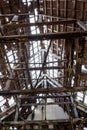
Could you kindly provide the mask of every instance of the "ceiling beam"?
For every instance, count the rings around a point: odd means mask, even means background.
[[[28,68],[29,71],[41,70],[46,69],[50,70],[51,69],[64,69],[64,66],[50,66],[46,67],[47,66],[43,67],[34,67]],[[13,70],[17,71],[26,70],[28,70],[25,68],[14,68]]]
[[[65,124],[69,123],[67,124],[72,124],[70,123],[75,124],[80,122],[81,123],[87,123],[87,119],[84,119],[84,120],[81,118],[72,118],[74,119],[69,120],[71,119],[66,119],[52,120],[43,120],[39,121],[41,120],[33,121],[26,121],[28,120],[24,121],[7,121],[1,122],[2,125],[7,126],[9,123],[10,127],[12,125],[17,126],[19,126],[22,125],[20,126],[25,125],[44,125],[55,124],[55,123],[63,125],[63,122]]]
[[[0,43],[10,42],[14,41],[12,42],[26,42],[30,40],[31,41],[45,40],[60,39],[64,39],[75,38],[85,36],[87,36],[87,31],[74,31],[76,32],[72,31],[74,32],[63,32],[55,33],[41,34],[35,34],[31,35],[33,34],[25,35],[16,35],[4,36],[0,36]]]
[[[29,26],[27,27],[32,26],[38,26],[51,25],[55,25],[64,24],[62,25],[67,24],[72,24],[76,23],[76,20],[59,20],[61,21],[56,21],[46,22],[42,22],[28,23],[29,22],[22,23],[18,22],[20,23],[15,23],[7,24],[3,25],[3,28],[9,29],[9,28],[13,29],[16,28],[20,27],[18,28],[22,27],[26,27]]]
[[[66,98],[71,96],[72,95],[68,94],[63,95],[65,94],[61,95],[60,94],[58,95],[53,95],[41,96],[33,96],[35,95],[31,96],[28,95],[28,97],[23,96],[18,98],[22,100],[22,99],[26,99],[25,100],[32,98],[32,99],[36,99],[37,98],[38,99],[43,98],[41,99],[50,98]]]
[[[72,104],[72,102],[68,101],[70,102],[55,102],[43,103],[37,103],[39,104],[33,103],[28,103],[22,104],[19,106],[26,107],[38,105],[40,106],[40,105],[44,106],[42,105],[59,105],[66,104],[64,105]]]
[[[16,105],[13,106],[9,108],[4,112],[0,113],[0,119],[3,120],[9,116],[13,113],[15,112]]]
[[[8,90],[0,91],[0,96],[13,95],[23,95],[34,94],[38,94],[42,93],[45,94],[52,93],[56,93],[69,92],[73,92],[71,93],[81,91],[87,91],[87,86],[83,87],[64,87],[54,88],[44,89],[46,88],[40,89],[41,88],[37,89],[34,89],[30,90],[32,89],[24,90]]]

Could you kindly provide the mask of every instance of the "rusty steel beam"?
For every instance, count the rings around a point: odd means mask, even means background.
[[[40,106],[41,105],[60,105],[64,104],[62,105],[66,104],[64,105],[72,104],[72,102],[52,102],[48,103],[37,103],[39,104],[35,103],[28,103],[22,104],[19,106],[26,107],[38,105]]]
[[[46,120],[40,121],[42,120],[32,121],[26,121],[28,120],[24,121],[6,121],[0,122],[1,125],[3,126],[7,126],[9,123],[9,126],[13,125],[11,126],[17,126],[30,125],[45,125],[59,123],[64,123],[65,124],[70,123],[70,120],[68,119],[62,119],[60,120]]]
[[[15,112],[16,105],[13,105],[15,106],[10,107],[4,112],[0,113],[0,119],[3,120],[13,113]]]
[[[87,106],[86,105],[82,103],[77,100],[75,100],[75,102],[77,106],[77,108],[81,110],[87,114]]]
[[[56,129],[50,128],[45,128],[45,130],[54,130]],[[25,129],[20,128],[20,130],[33,130],[29,128],[30,129],[24,128]],[[43,128],[39,128],[41,129],[35,129],[38,130],[43,130]]]
[[[30,35],[32,34],[26,35],[16,35],[4,36],[0,36],[0,41],[2,42],[17,41],[29,41],[30,40],[34,41],[35,39],[35,41],[42,40],[57,39],[67,39],[70,35],[70,37],[74,37],[87,36],[87,31],[82,31],[80,32],[63,32],[55,33],[41,34],[36,34]]]
[[[28,68],[29,71],[33,71],[37,70],[48,69],[48,70],[53,69],[64,69],[66,67],[62,66],[50,66],[48,67],[42,67],[44,68],[40,67],[34,67]],[[17,71],[26,70],[28,69],[24,68],[14,68],[13,70]]]
[[[0,18],[5,17],[11,17],[16,15],[12,13],[10,14],[0,14]],[[17,14],[17,16],[29,16],[31,14],[29,13],[21,13]]]
[[[82,123],[86,124],[87,123],[87,119],[77,118],[72,118],[74,119],[69,120],[71,119],[64,119],[50,120],[43,120],[31,121],[33,120],[27,121],[28,120],[24,121],[6,121],[0,122],[1,125],[2,123],[2,127],[4,125],[5,126],[9,126],[7,125],[12,126],[17,126],[30,125],[43,125],[56,124],[56,123],[59,124],[63,125],[67,124],[78,124],[79,122]],[[64,123],[65,124],[63,124],[63,123]]]
[[[5,77],[1,77],[0,80],[5,80],[3,81],[8,80],[14,80],[18,78],[16,77],[14,77],[12,78],[4,76]],[[65,78],[65,76],[61,76],[52,78],[50,79],[58,79]],[[27,76],[26,78],[20,77],[22,78],[19,77],[18,79],[23,79],[24,80],[28,78]],[[32,78],[32,80],[37,80],[37,78]],[[9,88],[7,87],[5,88],[3,89],[6,90]]]
[[[3,28],[9,29],[13,29],[22,27],[26,27],[29,26],[27,27],[32,26],[38,26],[51,25],[55,25],[64,24],[62,25],[68,24],[72,24],[76,23],[76,20],[59,20],[61,21],[56,21],[46,22],[42,22],[28,23],[29,22],[21,23],[15,23],[7,24],[3,25]]]
[[[42,94],[55,93],[59,93],[66,92],[64,93],[68,92],[72,92],[75,93],[73,92],[83,91],[87,91],[87,86],[83,87],[62,87],[54,88],[44,89],[46,88],[39,89],[41,88],[37,89],[35,89],[29,90],[31,89],[21,90],[8,90],[0,91],[0,96],[3,96],[10,95],[8,96],[13,95],[24,95],[33,94],[37,94],[44,93]]]
[[[62,60],[59,59],[59,61],[54,61],[54,64],[55,63],[59,62],[59,63],[63,62],[66,63],[68,61],[66,59]],[[40,64],[41,65],[43,63],[37,62],[33,63],[26,63],[29,64]],[[25,64],[25,62],[20,62],[16,63],[17,66],[19,64],[22,65],[20,64]],[[46,62],[46,64],[53,63],[53,62]],[[8,63],[12,64],[16,64],[12,62],[11,62]],[[0,65],[3,65],[5,63],[0,63]],[[5,62],[6,65],[8,62]],[[83,61],[82,63],[84,63]]]
[[[27,128],[20,128],[20,130],[31,130],[33,129]],[[56,129],[50,128],[45,128],[45,130],[54,130]],[[43,130],[43,128],[39,128],[41,129],[35,129],[38,130]]]
[[[23,42],[32,41],[45,40],[60,39],[67,39],[80,37],[85,36],[87,36],[87,31],[74,31],[76,32],[73,31],[71,32],[63,32],[55,33],[51,33],[45,34],[47,33],[43,34],[35,34],[31,35],[33,34],[25,35],[16,35],[4,36],[0,36],[0,43],[11,42]]]
[[[28,97],[20,97],[18,98],[22,100],[23,99],[27,100],[28,99],[32,99],[30,98],[34,99],[38,98],[37,99],[41,98],[45,99],[46,98],[66,98],[72,96],[68,94],[66,95],[53,95],[41,96],[33,96],[35,95],[31,96],[28,95]]]

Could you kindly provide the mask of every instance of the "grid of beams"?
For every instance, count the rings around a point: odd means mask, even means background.
[[[10,120],[10,117],[16,121],[10,123],[8,127],[4,122],[0,122],[3,130],[5,126],[9,128],[12,127],[22,128],[22,122],[24,128],[28,116],[32,111],[32,106],[42,105],[57,104],[65,110],[69,116],[76,121],[64,121],[66,120],[55,121],[57,123],[59,123],[58,130],[65,130],[61,127],[61,123],[65,123],[67,129],[71,130],[76,125],[81,129],[81,125],[78,125],[79,120],[80,120],[82,124],[86,125],[85,120],[78,119],[78,115],[75,102],[74,103],[74,98],[80,91],[86,95],[87,87],[87,75],[86,77],[87,69],[87,30],[87,26],[86,22],[81,22],[87,19],[87,11],[86,4],[87,6],[87,1],[75,0],[25,0],[27,1],[20,0],[16,0],[13,2],[10,0],[0,1],[0,22],[1,26],[0,27],[0,95],[1,99],[0,114],[1,120],[6,120],[4,119]],[[48,98],[54,99],[53,103],[46,102]],[[33,128],[35,121],[30,124],[30,129]],[[55,129],[54,121],[52,120],[53,129]],[[25,123],[21,121],[17,123],[16,120],[24,120]],[[49,129],[46,125],[48,125],[45,120],[45,127]],[[5,116],[7,110],[8,115]],[[67,123],[69,124],[69,128],[67,127]],[[39,103],[36,102],[38,98]],[[83,98],[85,99],[85,95]]]

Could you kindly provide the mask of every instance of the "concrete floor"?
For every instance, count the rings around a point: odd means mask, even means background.
[[[44,119],[48,120],[52,120],[63,119],[69,119],[69,117],[66,112],[64,112],[62,108],[60,106],[53,104],[55,105],[46,105],[46,108],[45,105],[42,112],[42,105],[38,105],[36,109],[35,107],[33,118],[33,120],[37,121],[35,120],[46,120]],[[30,114],[28,118],[28,120],[32,120],[32,114]],[[50,99],[46,102],[54,102],[52,101],[54,100]]]

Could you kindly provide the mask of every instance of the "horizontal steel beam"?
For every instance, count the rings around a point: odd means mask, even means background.
[[[54,130],[56,129],[50,128],[45,128],[45,130]],[[21,128],[19,129],[22,130],[33,130],[29,128],[30,129],[24,128],[25,129]],[[35,129],[38,130],[43,130],[43,128],[39,128],[41,129]]]
[[[24,97],[23,95],[23,97],[19,97],[19,99],[22,99],[20,100],[24,99],[28,100],[26,99],[32,99],[30,98],[34,99],[38,98],[37,99],[43,98],[41,99],[52,98],[64,98],[72,96],[68,94],[66,95],[63,94],[63,95],[58,94],[60,95],[53,95],[41,96],[33,96],[35,95],[31,96],[28,95],[28,97]]]
[[[64,66],[58,67],[60,66],[50,66],[48,67],[42,67],[44,68],[40,67],[32,67],[28,69],[26,68],[18,68],[12,69],[16,71],[25,70],[33,71],[37,70],[48,69],[48,70],[53,69],[64,69]]]
[[[12,17],[16,15],[16,14],[11,14],[13,13],[9,14],[0,14],[0,18],[3,17]],[[18,17],[19,16],[29,16],[31,14],[29,13],[20,13],[22,14],[17,14]]]
[[[41,120],[33,121],[26,121],[28,120],[24,121],[8,121],[0,122],[1,125],[4,126],[8,126],[6,125],[12,126],[10,125],[14,126],[18,126],[29,125],[41,125],[39,126],[44,125],[46,125],[58,123],[58,124],[61,123],[59,124],[64,123],[65,124],[70,123],[70,120],[68,119],[64,120],[66,119],[63,119],[59,120],[43,120],[39,121]]]
[[[18,95],[16,94],[20,95],[33,94],[37,94],[44,93],[42,94],[55,93],[59,93],[66,92],[64,93],[69,92],[74,92],[83,91],[87,91],[87,86],[85,87],[63,87],[55,88],[43,89],[45,88],[41,89],[42,88],[37,89],[33,89],[19,90],[8,90],[0,91],[0,96],[4,95],[2,96],[11,95]]]
[[[47,33],[43,34],[35,34],[31,35],[33,34],[25,35],[16,35],[4,36],[0,36],[0,43],[11,42],[23,42],[32,41],[45,40],[60,39],[68,39],[72,38],[76,37],[74,38],[78,37],[87,36],[87,31],[74,31],[76,32],[72,31],[74,32],[63,32],[55,33],[51,33],[45,34]]]
[[[50,102],[46,103],[37,103],[39,104],[35,103],[31,103],[27,104],[28,103],[19,105],[23,107],[35,106],[42,105],[40,106],[47,105],[59,105],[57,104],[62,105],[66,104],[64,105],[72,104],[72,102]]]
[[[22,80],[20,79],[25,80],[29,78],[27,77],[23,78],[25,77],[18,77],[20,78],[14,77],[12,78],[4,76],[2,77],[0,77],[0,80],[3,80],[4,78],[4,81],[9,80],[14,80],[19,79]],[[58,79],[65,78],[65,76],[60,76],[51,78],[52,79]],[[32,80],[37,80],[39,78],[32,78]],[[7,90],[6,88],[5,90]]]
[[[7,125],[12,126],[10,125],[14,126],[18,126],[29,125],[41,125],[39,126],[43,125],[56,124],[60,125],[73,124],[78,124],[79,122],[82,123],[87,123],[87,119],[84,119],[84,120],[80,118],[72,118],[74,119],[69,120],[71,119],[65,119],[51,120],[39,120],[35,121],[31,120],[32,121],[28,120],[30,121],[25,120],[27,121],[8,121],[0,122],[1,125],[2,123],[2,127],[4,125],[5,126],[9,126]]]
[[[57,25],[64,24],[62,25],[68,24],[72,24],[76,23],[76,20],[61,20],[57,21],[46,22],[42,22],[28,23],[29,22],[21,23],[14,23],[3,25],[3,28],[9,29],[9,28],[13,29],[22,27],[26,27],[29,26],[27,27],[34,26],[38,26],[51,25]]]

